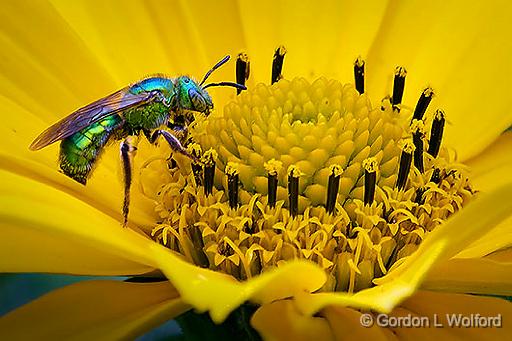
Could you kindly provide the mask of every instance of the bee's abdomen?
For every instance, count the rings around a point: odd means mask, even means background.
[[[83,184],[85,184],[92,168],[99,155],[113,133],[122,123],[121,117],[117,115],[111,115],[62,140],[60,148],[60,167],[66,175]]]

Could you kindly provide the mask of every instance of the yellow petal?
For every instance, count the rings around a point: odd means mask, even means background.
[[[117,221],[70,195],[45,184],[0,169],[0,213],[3,235],[0,239],[0,272],[52,272],[95,275],[141,273],[149,271],[156,264],[147,253],[147,249],[154,242],[130,229],[124,228]]]
[[[422,288],[439,291],[464,293],[487,294],[508,296],[512,296],[512,248],[507,250],[499,251],[487,257],[481,258],[453,259],[443,262],[433,267],[422,284]]]
[[[303,315],[296,309],[292,301],[288,300],[282,300],[273,303],[265,304],[256,311],[251,319],[251,324],[265,340],[299,340],[303,341],[310,340],[334,340],[334,336],[327,320],[323,318]]]
[[[365,56],[380,25],[387,1],[357,2],[332,0],[322,2],[322,7],[315,1],[276,1],[266,0],[255,2],[240,2],[241,24],[244,32],[247,50],[251,60],[251,78],[258,82],[269,83],[271,74],[272,56],[278,45],[284,45],[289,53],[285,57],[283,76],[288,79],[298,76],[307,77],[311,79],[321,76],[334,77],[351,83],[353,79],[353,63],[359,55]]]
[[[465,248],[454,257],[458,258],[479,258],[485,256],[498,250],[512,246],[512,216],[502,222],[494,228],[489,230],[484,236],[475,241]]]
[[[155,22],[151,21],[151,8],[143,2],[137,1],[128,2],[112,1],[107,3],[99,1],[77,1],[72,5],[65,1],[52,1],[53,8],[60,14],[75,33],[98,58],[116,81],[118,86],[124,86],[148,74],[160,73],[170,71],[168,52],[165,47],[169,45],[159,33],[169,32],[165,30],[158,31]],[[176,10],[163,5],[159,10],[171,13]],[[168,20],[169,26],[176,25],[176,21],[180,19],[178,14],[175,20]],[[110,15],[115,12],[116,16]]]
[[[353,309],[336,306],[329,306],[322,310],[321,315],[327,319],[332,330],[335,336],[335,340],[339,341],[344,340],[391,340],[395,339],[393,333],[387,329],[381,328],[374,324],[370,327],[364,327],[361,325],[362,313]]]
[[[304,291],[311,292],[318,290],[326,280],[326,274],[321,268],[309,262],[298,260],[289,262],[277,268],[269,270],[262,274],[244,282],[238,282],[231,276],[194,266],[171,254],[157,245],[153,245],[151,252],[159,267],[180,293],[184,301],[191,305],[199,312],[209,311],[213,321],[217,323],[221,322],[235,309],[244,302],[249,300],[259,304],[267,303],[279,299],[287,298]]]
[[[3,48],[0,52],[3,62],[0,67],[2,78],[0,85],[1,93],[24,106],[36,116],[41,115],[48,122],[58,118],[60,113],[70,110],[75,101],[89,101],[105,93],[115,84],[92,51],[88,50],[84,43],[53,7],[49,2],[26,3],[12,2],[5,5],[0,16],[1,28],[3,33],[1,38]],[[53,37],[45,40],[44,37]]]
[[[429,2],[428,7],[420,0],[402,2],[393,2],[389,5],[382,24],[368,55],[368,92],[372,98],[379,98],[391,93],[393,69],[397,66],[404,66],[408,72],[403,103],[414,108],[423,88],[430,84],[437,92],[429,111],[441,107],[446,110],[448,119],[451,123],[447,127],[443,144],[455,147],[460,157],[464,159],[476,154],[512,124],[512,112],[506,99],[509,81],[512,76],[512,67],[508,61],[512,58],[512,51],[509,34],[511,3],[507,1],[497,1],[491,6],[481,2],[470,2],[461,7],[458,3],[439,0]]]
[[[496,141],[475,157],[467,161],[472,173],[471,179],[477,189],[483,191],[487,192],[510,181],[512,170],[512,155],[510,151],[512,147],[512,132],[506,132],[499,136]],[[512,233],[510,233],[512,226],[512,217],[507,219],[494,228],[489,230],[485,235],[467,247],[456,256],[460,258],[475,258],[483,256],[502,248],[508,247],[512,245]]]
[[[44,340],[60,339],[73,340],[108,340],[131,339],[186,311],[190,308],[181,300],[178,293],[168,282],[148,283],[132,283],[113,281],[84,281],[56,290],[29,303],[0,318],[0,338],[7,340],[29,340],[33,339]]]
[[[426,291],[421,291],[402,303],[401,308],[391,313],[391,316],[406,316],[410,314],[417,316],[427,317],[431,324],[430,328],[390,328],[397,335],[398,339],[431,340],[434,338],[443,339],[510,340],[511,327],[505,322],[512,319],[512,304],[505,300],[496,298],[467,295],[443,293],[437,293]],[[447,315],[452,316],[452,314],[469,317],[477,315],[484,317],[498,317],[501,321],[502,327],[490,327],[486,328],[478,327],[469,328],[459,327],[449,327]],[[434,321],[434,315],[436,315],[437,323],[444,325],[438,328],[433,327]]]
[[[422,243],[417,251],[403,262],[399,267],[392,270],[385,276],[375,280],[377,286],[359,292],[355,294],[339,293],[300,294],[296,298],[298,308],[305,314],[314,314],[327,305],[339,305],[367,309],[371,309],[382,312],[388,312],[406,298],[413,294],[433,265],[450,258],[466,245],[479,237],[486,230],[492,228],[512,213],[512,201],[506,199],[512,195],[512,184],[508,184],[487,194],[481,194],[477,199],[451,218],[443,225],[439,227]]]
[[[506,132],[501,135],[495,141],[479,154],[465,162],[471,168],[471,180],[477,190],[488,191],[494,188],[509,182],[512,177],[512,153],[510,152],[512,149],[512,132]]]

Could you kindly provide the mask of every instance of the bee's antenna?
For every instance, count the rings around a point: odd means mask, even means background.
[[[227,82],[220,82],[218,83],[210,83],[202,87],[204,89],[209,87],[222,86],[227,86],[236,88],[241,90],[245,90],[247,89],[245,85],[237,84],[239,83]]]
[[[207,72],[199,85],[202,86],[202,85],[214,71],[227,62],[230,58],[229,54],[228,56],[227,54],[225,57],[216,64]]]

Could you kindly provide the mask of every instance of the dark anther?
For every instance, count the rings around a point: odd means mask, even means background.
[[[191,166],[194,176],[195,181],[197,186],[201,186],[203,182],[203,168],[200,164],[199,162],[192,162]],[[202,150],[200,145],[196,143],[191,143],[187,148],[189,151],[189,153],[199,160],[201,159]]]
[[[278,174],[279,169],[282,167],[282,162],[273,159],[268,162],[264,162],[264,166],[267,171],[267,178],[268,180],[267,187],[268,203],[269,207],[274,208],[276,204],[277,198]]]
[[[426,190],[425,188],[419,187],[421,188],[417,188],[416,192],[415,203],[421,205],[425,203],[425,199],[423,196]]]
[[[285,53],[286,55],[286,50],[283,46],[279,46],[276,50],[274,54],[272,66],[272,71],[271,84],[272,84],[276,82],[282,78],[282,70],[284,59]]]
[[[414,119],[421,120],[426,111],[426,110],[434,95],[433,89],[429,87],[422,92],[422,93],[418,101],[414,111],[413,118]]]
[[[364,60],[361,59],[361,57],[358,57],[355,62],[354,65],[354,70],[355,84],[356,90],[361,94],[365,93],[364,92],[364,76],[365,64]]]
[[[405,186],[407,182],[408,176],[410,171],[410,167],[412,162],[412,156],[414,149],[414,144],[410,141],[406,141],[402,149],[400,160],[399,171],[396,186],[398,190],[402,190]]]
[[[437,110],[435,114],[434,119],[432,125],[429,144],[428,153],[434,157],[438,157],[437,156],[439,152],[443,134],[445,122],[445,113],[441,110]]]
[[[424,164],[423,155],[424,145],[423,140],[425,136],[425,133],[423,121],[419,120],[413,120],[413,122],[411,125],[412,134],[413,138],[413,142],[415,147],[414,152],[414,164],[417,169],[422,173],[424,172]]]
[[[371,205],[374,200],[376,181],[376,174],[378,163],[376,159],[372,157],[364,160],[362,164],[365,171],[364,176],[365,183],[364,190],[364,201],[365,205]]]
[[[327,195],[326,204],[326,211],[331,214],[334,212],[337,199],[342,171],[342,167],[338,165],[334,165],[330,167],[331,173],[328,179]]]
[[[268,205],[272,208],[274,208],[276,204],[277,196],[277,187],[278,183],[277,174],[272,174],[268,173],[268,201]]]
[[[204,189],[206,196],[210,195],[213,191],[214,179],[216,165],[216,161],[215,161],[217,154],[212,148],[204,153],[203,157],[204,169]]]
[[[250,71],[250,64],[248,56],[246,53],[239,53],[236,62],[236,83],[243,85],[245,85],[245,84],[249,77]],[[241,93],[242,89],[238,88],[237,89],[237,94]]]
[[[292,217],[296,217],[298,213],[299,179],[301,173],[298,167],[294,166],[290,166],[288,170],[288,188],[289,206],[289,210]]]
[[[238,207],[238,198],[239,178],[239,174],[237,168],[237,164],[232,162],[228,162],[225,170],[225,174],[227,174],[228,186],[228,196],[230,208],[235,209]]]
[[[431,177],[430,182],[432,182],[436,184],[439,184],[441,180],[440,171],[440,169],[436,168],[436,170],[435,168]]]
[[[414,164],[417,169],[422,173],[424,172],[423,155],[423,137],[421,133],[417,132],[413,134],[413,142],[415,146],[414,157]]]
[[[406,74],[407,74],[405,68],[401,67],[397,67],[395,71],[393,88],[392,105],[393,109],[400,113],[400,107],[402,100],[404,91]]]

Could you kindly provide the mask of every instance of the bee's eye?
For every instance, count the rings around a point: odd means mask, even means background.
[[[184,78],[184,82],[187,83],[191,82],[190,81],[190,79],[188,78]]]
[[[192,103],[193,109],[200,112],[204,112],[207,108],[206,103],[203,97],[195,90],[190,88],[189,93],[190,99]]]

